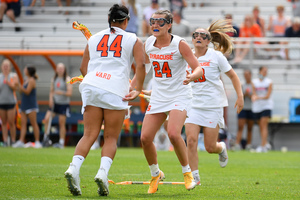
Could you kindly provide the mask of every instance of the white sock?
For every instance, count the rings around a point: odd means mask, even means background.
[[[76,169],[80,170],[81,166],[85,159],[83,156],[79,155],[74,155],[72,160],[72,164],[75,165]]]
[[[223,153],[223,152],[225,149],[221,143],[220,141],[219,144],[221,144],[222,148],[221,152],[219,154]]]
[[[194,178],[199,177],[200,179],[199,174],[199,170],[196,170],[192,171],[192,173]]]
[[[158,165],[159,164],[153,164],[149,166],[152,178],[153,177],[157,177],[158,176],[160,171]]]
[[[189,164],[185,166],[182,166],[182,173],[191,172],[191,168],[190,168]]]
[[[59,144],[63,145],[64,147],[65,140],[61,138],[59,140]]]
[[[112,164],[113,160],[110,158],[106,156],[103,156],[101,159],[100,165],[100,169],[103,168],[105,170],[106,174],[107,176],[108,174],[108,173]]]

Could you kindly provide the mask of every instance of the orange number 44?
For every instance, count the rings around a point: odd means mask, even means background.
[[[100,41],[97,46],[97,51],[101,51],[101,57],[107,57],[108,55],[108,50],[110,51],[114,51],[114,57],[121,57],[121,53],[122,49],[121,44],[123,35],[117,35],[115,39],[113,41],[109,47],[108,45],[109,35],[104,35]]]

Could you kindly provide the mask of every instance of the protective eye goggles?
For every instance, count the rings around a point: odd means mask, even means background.
[[[194,32],[192,35],[193,39],[196,39],[200,34],[200,38],[201,36],[203,40],[210,39],[210,37],[207,33],[203,32]]]
[[[163,27],[166,23],[169,24],[171,23],[171,20],[167,20],[164,18],[150,18],[150,26],[154,25],[155,23],[155,22],[161,27]]]

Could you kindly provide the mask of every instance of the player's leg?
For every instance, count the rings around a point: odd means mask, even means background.
[[[182,166],[182,172],[184,176],[185,186],[188,190],[192,189],[196,186],[196,182],[194,180],[189,164],[186,145],[182,137],[181,136],[181,131],[183,126],[186,119],[187,114],[186,110],[180,111],[182,110],[174,110],[176,109],[169,111],[169,117],[167,130],[169,138],[174,148],[174,150],[180,163]]]
[[[106,196],[109,194],[108,183],[108,179],[107,177],[112,163],[117,150],[117,144],[118,140],[122,127],[125,116],[125,114],[126,110],[112,110],[104,109],[104,132],[103,136],[104,138],[104,142],[101,153],[101,160],[100,167],[96,176],[95,177],[95,182],[97,183],[98,187],[98,194],[101,196]]]
[[[84,135],[79,141],[75,149],[74,155],[71,163],[68,169],[65,173],[65,178],[67,179],[68,187],[69,190],[74,196],[81,195],[80,182],[80,180],[79,175],[81,166],[84,161],[85,158],[89,152],[90,148],[98,136],[103,119],[103,109],[101,108],[87,105],[86,107],[85,105],[85,110],[83,115],[84,127]]]
[[[191,169],[194,179],[199,186],[200,182],[200,177],[198,167],[198,162],[199,162],[197,146],[198,146],[198,136],[200,132],[200,126],[195,124],[190,123],[186,123],[185,125],[185,129],[187,140],[187,147],[189,164],[191,168]]]
[[[156,133],[160,128],[163,123],[167,117],[165,113],[157,113],[155,114],[146,114],[144,118],[141,133],[141,140],[143,151],[149,166],[152,178],[149,186],[148,193],[155,193],[157,190],[158,186],[158,182],[164,178],[164,174],[163,173],[159,168],[157,158],[157,154],[155,146],[153,142]]]
[[[0,117],[2,122],[1,124],[2,132],[2,136],[4,144],[4,146],[7,146],[8,144],[8,135],[7,120],[7,110],[3,109],[0,109]]]
[[[211,154],[219,154],[219,163],[221,167],[225,167],[226,166],[228,161],[228,157],[227,153],[226,144],[223,142],[217,142],[219,134],[219,125],[216,125],[218,126],[214,128],[204,127],[203,132],[204,130],[204,141],[205,147],[207,152]]]
[[[16,111],[15,107],[12,109],[7,110],[7,119],[10,129],[11,143],[15,143],[16,141],[16,123],[15,121]]]
[[[18,141],[13,145],[11,145],[15,148],[23,148],[25,143],[25,138],[27,130],[27,116],[25,112],[21,112],[21,124],[20,137]]]
[[[35,148],[42,148],[42,146],[40,142],[40,132],[39,127],[37,121],[37,112],[35,111],[33,111],[29,113],[28,116],[31,126],[32,124],[33,130],[35,141]]]
[[[239,116],[238,121],[238,129],[237,133],[236,138],[234,149],[235,150],[240,150],[241,148],[241,143],[243,131],[244,127],[246,123],[246,119],[244,118],[240,118]]]

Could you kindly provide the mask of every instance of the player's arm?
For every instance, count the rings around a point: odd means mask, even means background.
[[[83,76],[83,77],[87,74],[87,70],[89,59],[90,61],[89,52],[88,45],[86,45],[86,48],[85,48],[83,56],[80,67],[80,71]]]
[[[71,84],[67,84],[66,88],[67,86],[67,91],[63,94],[66,96],[71,97],[72,95],[72,89],[73,89]],[[68,76],[67,75],[66,81],[69,82],[71,78]]]
[[[188,73],[186,77],[186,81],[185,79],[183,85],[189,84],[189,82],[191,82],[203,76],[203,72],[202,68],[199,63],[197,59],[194,55],[188,44],[184,41],[181,41],[179,44],[179,50],[184,59],[185,59],[194,72],[190,74]]]
[[[135,99],[141,92],[143,87],[143,84],[145,76],[145,60],[144,49],[142,41],[141,41],[138,37],[133,49],[133,54],[136,64],[136,71],[135,78],[136,83],[135,90],[132,91],[127,95],[124,97],[126,98],[122,99],[127,101]]]
[[[27,88],[25,88],[22,86],[20,86],[20,92],[22,92],[26,95],[29,95],[34,88],[36,84],[36,80],[35,82],[34,78],[30,78],[28,82],[28,84]]]
[[[52,77],[50,86],[49,99],[49,107],[52,107],[53,105],[54,90],[54,77],[53,79]]]
[[[234,107],[238,108],[237,109],[237,113],[240,113],[244,106],[244,97],[239,78],[236,73],[233,69],[230,69],[229,71],[225,73],[230,79],[232,83],[237,95],[237,99]]]

